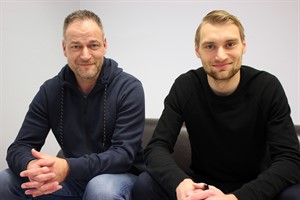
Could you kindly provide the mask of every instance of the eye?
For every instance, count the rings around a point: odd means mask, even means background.
[[[94,43],[90,45],[90,48],[94,50],[98,50],[96,49],[100,48],[100,45],[96,43]]]
[[[215,48],[215,45],[211,44],[208,44],[204,46],[204,48],[210,50]]]
[[[235,45],[235,43],[231,42],[229,43],[227,43],[226,46],[228,48],[233,48]]]
[[[204,43],[202,46],[202,48],[206,51],[214,51],[212,50],[216,49],[216,45],[212,43]]]
[[[225,43],[225,48],[230,49],[234,48],[238,43],[238,41],[234,40],[232,41],[227,41],[226,45]]]
[[[75,44],[73,45],[71,45],[71,49],[75,50],[80,49],[80,46]]]

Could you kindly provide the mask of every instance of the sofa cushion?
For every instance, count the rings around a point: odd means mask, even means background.
[[[189,171],[189,166],[191,162],[191,153],[190,144],[187,131],[185,126],[183,125],[174,148],[174,151],[172,155],[175,161],[178,165],[180,167],[185,171]],[[158,119],[154,118],[147,118],[145,121],[145,125],[144,129],[142,145],[144,149],[146,147],[153,134],[155,128],[158,121]],[[295,129],[298,136],[299,139],[300,137],[300,125],[295,125]],[[62,150],[60,150],[57,155],[57,157],[59,157],[63,158],[64,156]]]
[[[174,151],[172,155],[175,161],[178,165],[180,167],[185,171],[189,171],[189,167],[191,162],[191,151],[189,139],[187,131],[185,126],[183,125],[174,148]],[[154,118],[147,118],[145,121],[145,125],[143,137],[143,142],[142,146],[145,148],[151,138],[155,128],[158,121],[158,119]],[[300,137],[300,125],[295,125],[296,132],[298,136],[299,139]]]

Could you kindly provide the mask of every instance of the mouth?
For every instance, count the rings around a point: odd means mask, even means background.
[[[82,63],[78,64],[78,66],[85,67],[89,67],[95,64],[93,63]]]
[[[224,69],[230,66],[232,63],[216,63],[218,64],[213,64],[212,66],[219,69]]]

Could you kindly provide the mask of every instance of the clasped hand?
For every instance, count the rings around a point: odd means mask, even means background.
[[[217,188],[213,186],[209,185],[209,189],[205,188],[205,183],[196,183],[194,182],[190,179],[185,179],[180,183],[176,189],[176,193],[177,197],[178,200],[237,200],[237,198],[232,194],[225,194],[220,190]]]
[[[29,162],[27,169],[21,172],[20,175],[22,177],[28,177],[29,181],[22,184],[21,187],[24,189],[26,189],[25,192],[26,195],[31,195],[34,197],[40,196],[45,194],[49,194],[61,189],[63,187],[59,184],[64,181],[68,174],[69,167],[66,160],[53,156],[39,152],[33,149],[32,154],[36,159]]]

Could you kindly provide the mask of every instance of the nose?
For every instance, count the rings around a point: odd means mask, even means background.
[[[88,47],[83,47],[81,53],[80,57],[84,60],[86,60],[90,59],[91,55],[89,50]]]
[[[227,56],[226,51],[223,47],[219,47],[216,54],[216,59],[218,60],[222,60],[226,59]]]

